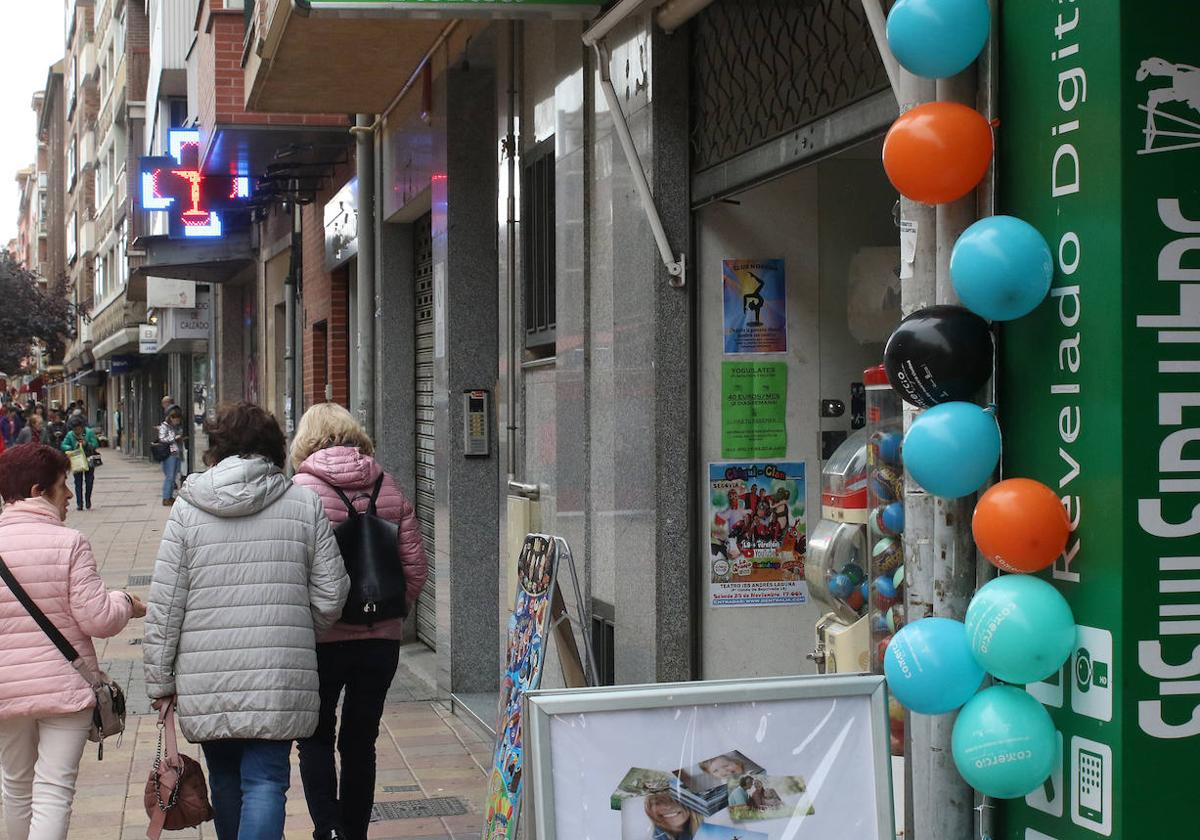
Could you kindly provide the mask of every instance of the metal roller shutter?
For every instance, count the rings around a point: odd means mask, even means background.
[[[433,391],[434,387],[434,331],[433,264],[431,216],[427,214],[415,223],[414,230],[416,394],[415,392],[416,440],[415,508],[422,530],[429,568],[429,577],[419,598],[416,611],[416,624],[418,639],[436,650],[437,619],[435,537],[435,443]]]

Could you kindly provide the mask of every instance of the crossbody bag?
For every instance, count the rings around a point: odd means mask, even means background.
[[[99,744],[98,759],[103,760],[103,743],[105,738],[119,735],[125,729],[126,707],[124,694],[120,686],[103,671],[94,671],[78,652],[31,598],[20,584],[0,556],[0,577],[54,645],[91,688],[95,698],[92,722],[88,737],[91,742]]]

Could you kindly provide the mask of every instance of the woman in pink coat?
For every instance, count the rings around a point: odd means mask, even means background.
[[[365,626],[339,622],[318,639],[317,650],[321,704],[318,728],[312,737],[299,742],[300,769],[309,811],[315,826],[317,840],[366,840],[375,787],[376,763],[375,745],[388,689],[397,669],[404,619],[396,618]],[[340,489],[360,513],[366,511],[377,481],[383,476],[376,507],[377,516],[399,524],[398,563],[403,565],[408,605],[414,605],[427,577],[427,564],[420,527],[413,506],[373,457],[373,442],[346,409],[332,402],[312,406],[302,417],[290,450],[295,484],[312,489],[319,495],[333,527],[347,520],[348,510],[334,488]],[[341,760],[340,794],[334,754],[337,703],[344,689],[341,728],[336,741]]]
[[[9,840],[61,840],[67,836],[77,774],[91,723],[94,700],[92,689],[52,643],[6,585],[0,582],[0,757],[5,823]],[[107,590],[86,537],[63,524],[72,494],[65,483],[70,467],[66,454],[50,446],[31,444],[11,448],[0,456],[0,496],[7,505],[0,517],[0,557],[20,585],[93,669],[98,670],[92,637],[112,637],[121,631],[132,617],[145,615],[145,604],[127,593]]]

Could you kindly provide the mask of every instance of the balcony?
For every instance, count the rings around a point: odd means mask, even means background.
[[[458,53],[469,38],[485,26],[487,21],[434,19],[403,17],[312,17],[302,11],[308,4],[289,0],[257,0],[256,31],[249,35],[245,60],[246,108],[261,111],[348,113],[383,113],[400,90],[412,78],[431,48],[446,36],[452,54]],[[314,55],[337,56],[337,61],[312,61]]]
[[[124,288],[103,304],[103,308],[94,314],[91,330],[92,345],[91,351],[95,359],[99,360],[126,352],[137,345],[137,326],[144,321],[146,314],[145,302],[130,301]]]

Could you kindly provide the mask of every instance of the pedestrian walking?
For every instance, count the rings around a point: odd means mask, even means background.
[[[98,458],[99,442],[93,431],[80,414],[71,418],[71,429],[63,438],[60,448],[68,454],[82,448],[84,469],[78,469],[72,464],[75,488],[75,500],[79,511],[92,509],[92,494],[95,474]]]
[[[49,422],[45,424],[41,442],[51,446],[60,447],[68,432],[68,426],[63,412],[53,409],[50,413],[50,418]]]
[[[9,840],[62,840],[67,837],[78,769],[92,722],[95,699],[91,686],[67,660],[7,586],[0,583],[0,786],[3,792],[4,820]],[[0,456],[0,497],[8,504],[0,518],[0,553],[8,572],[75,649],[93,674],[99,670],[92,637],[112,637],[121,631],[131,618],[145,615],[145,604],[129,593],[106,590],[87,538],[63,524],[72,494],[65,484],[70,462],[60,450],[44,445],[14,447]]]
[[[42,420],[39,414],[31,414],[26,420],[17,437],[16,444],[19,445],[31,443],[41,443]]]
[[[244,403],[222,409],[206,426],[210,444],[204,459],[211,469],[188,477],[167,522],[153,575],[143,645],[147,692],[157,705],[174,696],[181,730],[187,740],[201,745],[207,764],[218,840],[280,840],[283,833],[292,741],[311,736],[317,726],[320,701],[315,638],[338,619],[350,587],[333,532],[317,495],[290,482],[282,471],[286,460],[285,436],[274,418],[258,406]]]
[[[164,420],[171,407],[175,405],[175,401],[171,395],[166,395],[161,398],[161,403]]]
[[[11,445],[15,436],[12,419],[9,415],[9,410],[7,405],[0,405],[0,443]]]
[[[182,460],[184,433],[182,425],[183,416],[181,407],[174,405],[167,409],[164,419],[157,429],[157,443],[167,456],[161,461],[164,477],[162,492],[162,504],[167,507],[174,503],[175,486]]]
[[[320,681],[320,717],[315,733],[298,744],[302,781],[317,840],[366,840],[374,798],[376,770],[376,742],[387,693],[396,672],[404,618],[396,617],[370,625],[353,625],[340,621],[318,637],[317,656]],[[316,490],[334,527],[348,520],[347,500],[361,514],[373,508],[376,515],[399,526],[396,554],[371,560],[403,566],[407,604],[414,605],[428,574],[420,527],[412,504],[374,458],[372,440],[347,410],[332,402],[312,406],[302,417],[290,452],[295,484]],[[344,692],[340,729],[337,733],[337,705]],[[340,787],[334,754],[335,735],[341,770]]]

